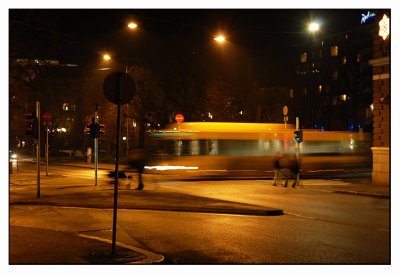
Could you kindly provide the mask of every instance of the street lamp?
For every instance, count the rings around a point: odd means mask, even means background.
[[[311,73],[310,78],[311,83],[310,84],[309,101],[310,99],[309,106],[309,125],[311,125],[315,124],[316,117],[315,117],[319,107],[316,103],[315,100],[314,88],[315,86],[315,72],[317,72],[316,65],[315,67],[316,54],[315,43],[316,43],[315,39],[315,35],[312,39],[311,46],[311,60],[310,69]],[[320,27],[318,23],[314,22],[313,22],[309,24],[308,29],[314,36],[317,31],[319,31]]]
[[[223,43],[225,41],[225,37],[221,35],[218,36],[213,39],[220,43]]]
[[[109,61],[111,60],[111,58],[108,54],[104,54],[103,57],[104,60]]]
[[[319,29],[319,24],[314,22],[309,25],[309,30],[312,32],[318,31]]]
[[[128,28],[133,30],[133,29],[137,28],[137,24],[133,22],[131,22],[128,24]]]

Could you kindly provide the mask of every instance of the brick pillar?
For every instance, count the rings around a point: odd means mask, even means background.
[[[385,13],[390,18],[390,11],[386,12],[382,10],[377,16],[376,26],[373,33],[374,42],[373,59],[368,62],[373,68],[373,145],[372,149],[373,157],[373,162],[372,183],[382,185],[390,185],[390,92],[391,88],[390,83],[390,35],[384,40],[379,34],[379,22]]]

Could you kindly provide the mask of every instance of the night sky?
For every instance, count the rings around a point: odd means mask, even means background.
[[[58,9],[52,10],[47,9],[43,10],[11,10],[11,13],[24,17],[28,14],[37,13],[41,20],[53,20],[61,32],[73,34],[85,38],[91,38],[125,29],[127,21],[132,20],[136,21],[141,29],[154,34],[167,35],[177,33],[204,36],[212,36],[220,31],[225,33],[229,41],[251,46],[263,41],[270,40],[278,42],[282,39],[300,39],[307,34],[307,26],[313,19],[321,24],[321,33],[337,32],[354,28],[360,25],[361,15],[369,10],[359,9],[329,9],[319,10],[297,9]]]
[[[312,20],[320,24],[320,35],[345,31],[360,26],[361,14],[369,11],[361,9],[329,9],[319,10],[297,9],[158,9],[151,9],[10,9],[10,18],[22,21],[31,18],[30,24],[51,26],[60,33],[71,35],[83,49],[84,56],[75,57],[74,62],[100,58],[97,56],[87,57],[94,53],[100,55],[109,50],[117,52],[122,56],[128,56],[133,50],[127,48],[128,44],[132,45],[140,41],[144,45],[165,43],[179,51],[184,47],[193,52],[203,51],[213,43],[212,37],[220,33],[224,34],[229,43],[237,48],[237,52],[249,52],[254,56],[268,55],[268,58],[281,56],[283,63],[287,63],[283,59],[294,59],[289,55],[297,54],[298,47],[310,37],[307,27]],[[135,35],[129,34],[126,26],[128,21],[134,21],[140,26]],[[136,48],[136,52],[151,51],[158,51],[163,50],[161,44],[158,49],[153,45],[149,47]],[[62,56],[55,57],[62,60]]]
[[[141,27],[153,32],[173,33],[177,29],[187,29],[194,32],[215,31],[219,29],[229,31],[234,35],[249,34],[257,35],[282,33],[289,34],[305,31],[309,22],[315,20],[320,22],[322,31],[340,31],[360,25],[361,13],[365,13],[369,10],[355,9],[329,9],[319,10],[297,9],[85,9],[60,9],[55,10],[55,14],[59,14],[61,28],[67,32],[76,33],[84,35],[98,34],[103,32],[114,31],[124,27],[126,21],[132,19],[138,21]]]

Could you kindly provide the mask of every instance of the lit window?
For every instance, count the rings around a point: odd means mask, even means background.
[[[332,47],[331,48],[331,56],[338,56],[338,46],[334,46]]]
[[[318,89],[321,94],[322,90],[322,85],[319,85],[318,88]]]
[[[300,57],[301,64],[302,63],[308,62],[307,61],[307,53],[302,53]]]
[[[289,93],[289,97],[292,98],[294,98],[294,90],[292,89],[290,89]]]
[[[341,100],[343,101],[347,101],[347,95],[346,94],[342,94],[340,97]]]
[[[64,111],[68,111],[69,109],[69,104],[68,103],[64,103],[63,105],[63,109]]]
[[[338,71],[333,71],[333,72],[332,76],[333,80],[337,80],[338,78]]]
[[[343,57],[342,62],[344,64],[348,63],[347,62],[347,58],[345,57]]]

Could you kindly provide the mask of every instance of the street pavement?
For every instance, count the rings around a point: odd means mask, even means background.
[[[141,247],[117,242],[115,254],[111,254],[111,242],[110,237],[102,237],[79,233],[77,234],[15,225],[10,211],[9,241],[10,245],[9,264],[143,264],[162,263],[164,259],[163,255],[154,253]],[[162,210],[211,213],[257,215],[262,216],[273,216],[285,214],[281,209],[221,200],[198,196],[182,192],[181,185],[168,182],[179,181],[179,174],[162,175],[162,181],[166,182],[166,187],[161,183],[158,174],[146,174],[145,187],[143,191],[134,190],[137,180],[121,179],[118,194],[118,209]],[[36,175],[32,173],[16,172],[10,174],[10,186],[9,201],[10,207],[21,205],[40,205],[105,209],[114,209],[114,185],[111,179],[100,179],[97,186],[93,186],[93,180],[73,180],[57,175],[41,176],[40,193],[40,198],[37,197]],[[329,180],[309,180],[301,180],[300,188],[304,190],[329,192],[347,195],[360,195],[386,199],[390,199],[390,187],[372,185],[369,179]],[[62,165],[85,167],[93,170],[93,164],[81,163],[66,163]],[[98,169],[104,172],[115,169],[112,164],[100,164]],[[272,186],[272,180],[265,180],[265,187],[273,189],[283,188]],[[127,167],[121,166],[121,170]]]

